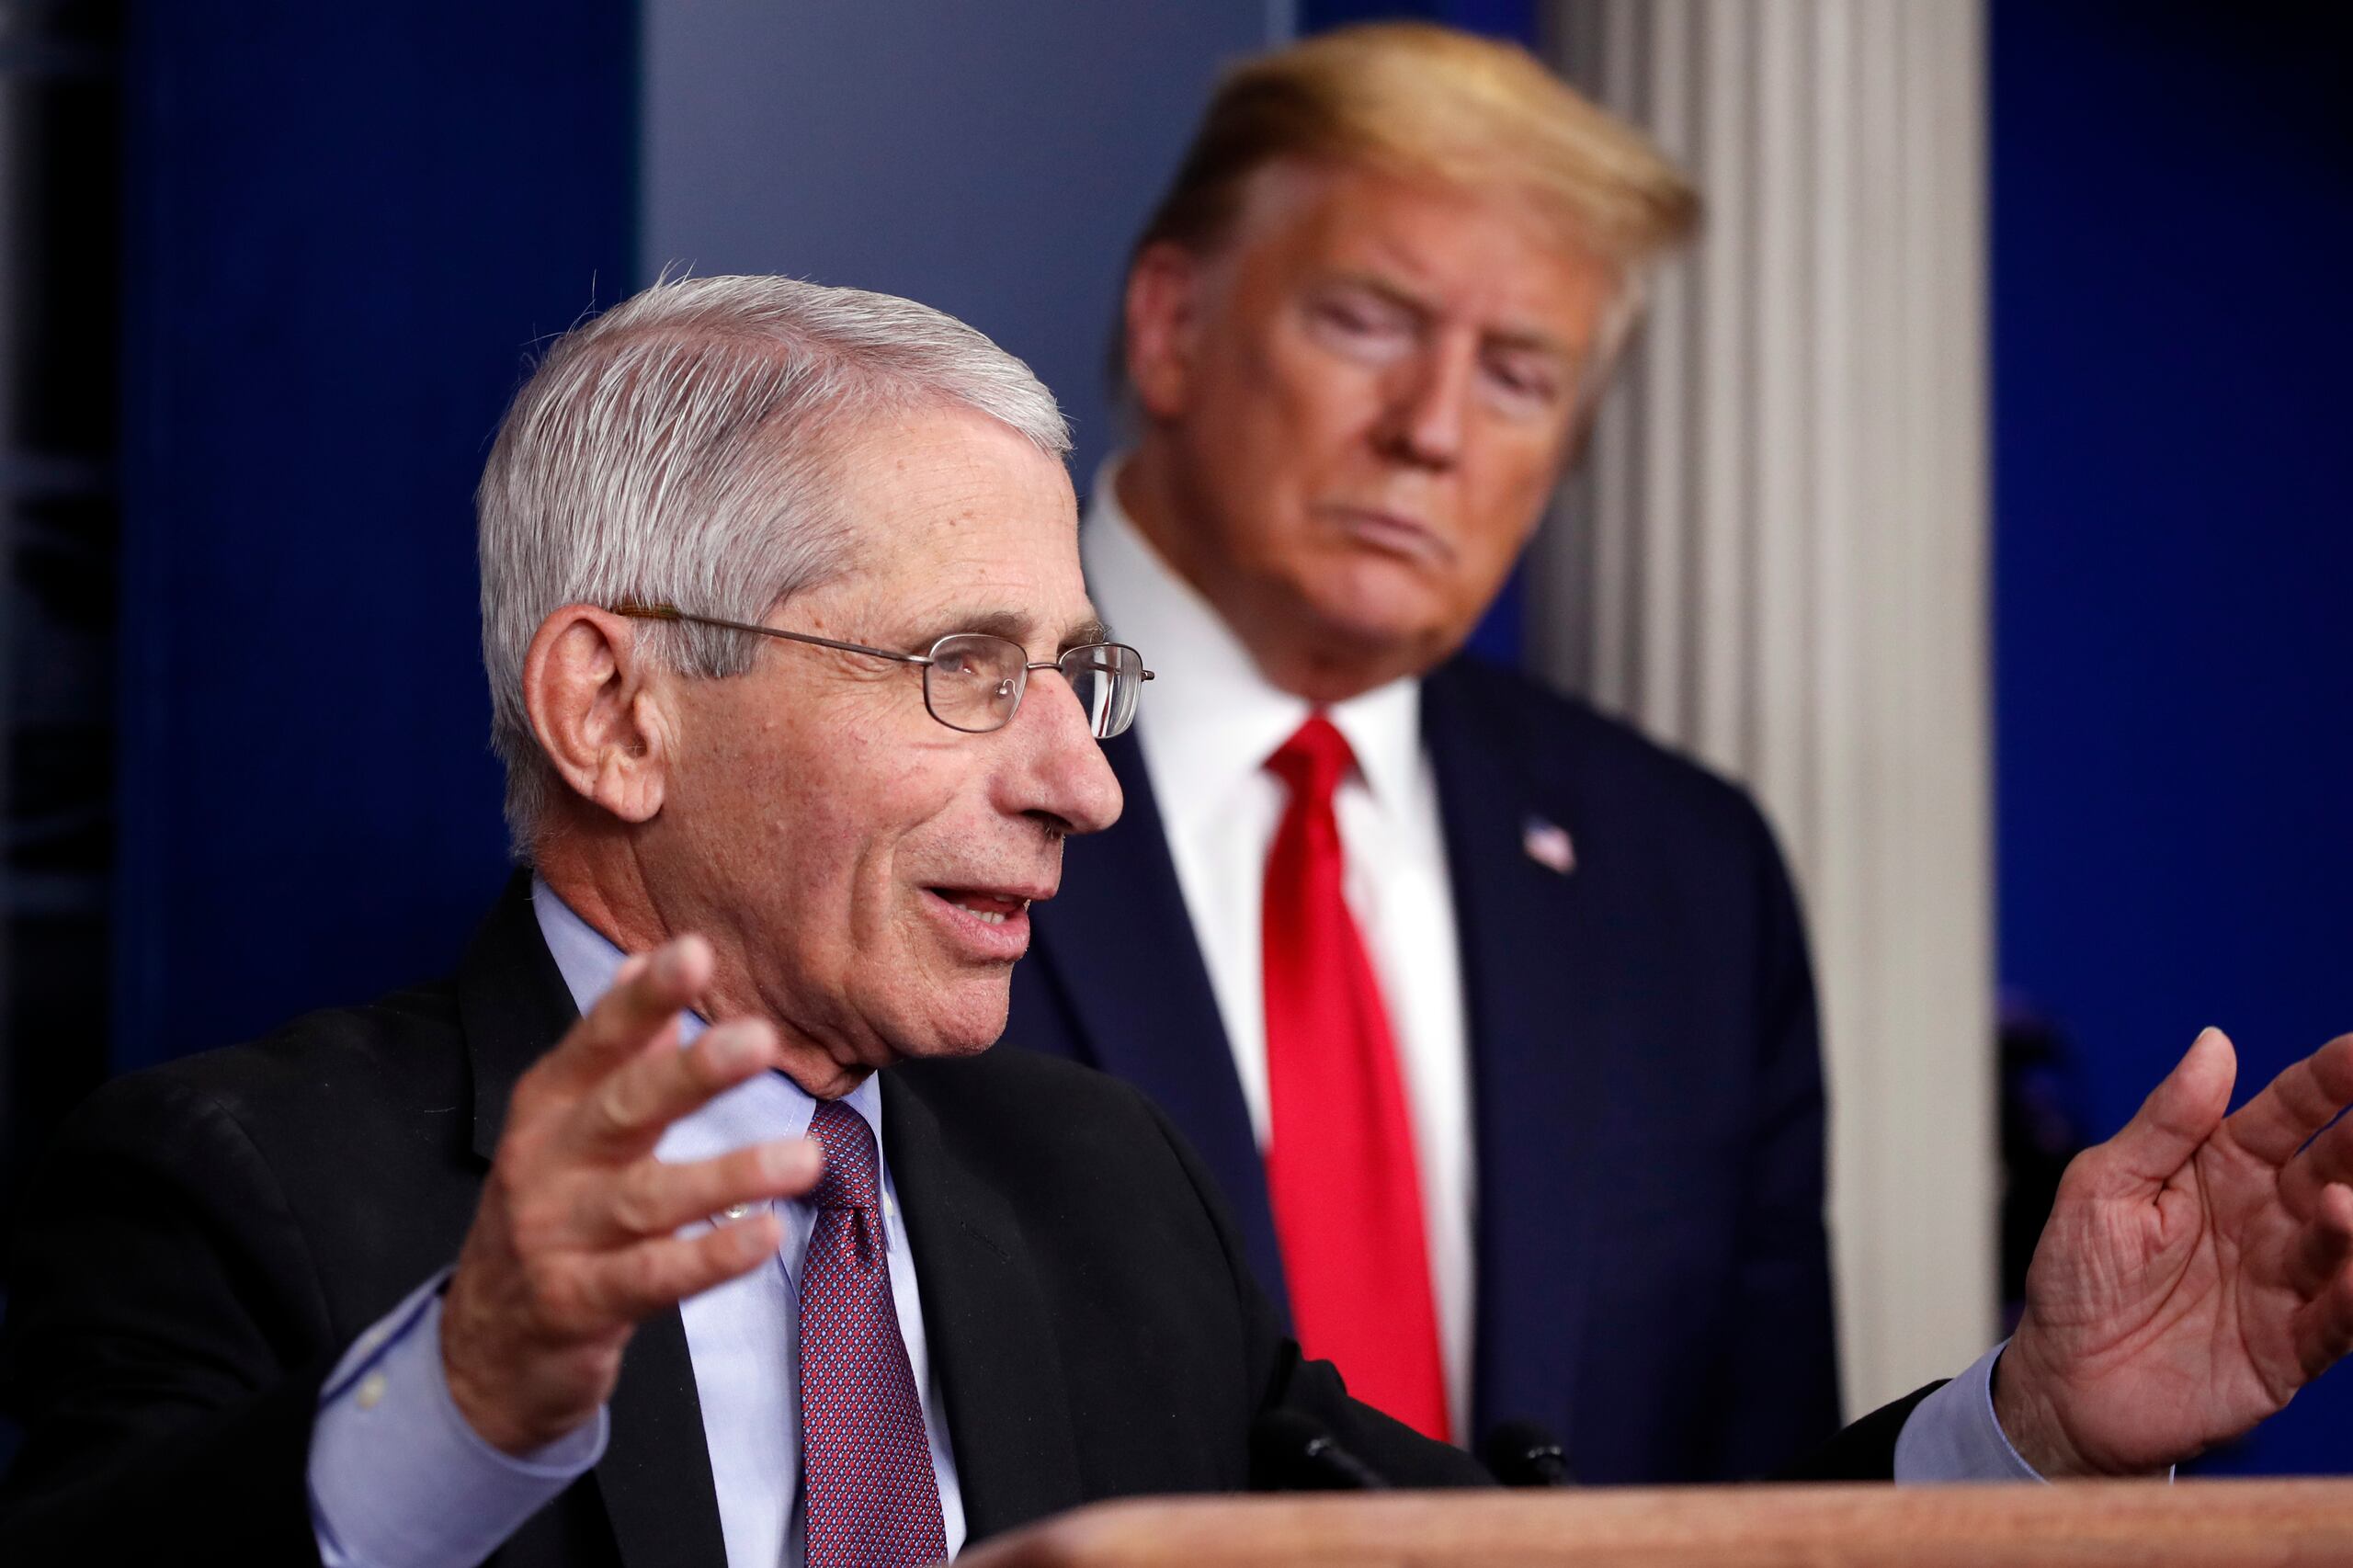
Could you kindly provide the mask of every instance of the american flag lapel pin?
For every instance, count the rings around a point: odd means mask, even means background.
[[[1576,863],[1574,847],[1570,834],[1559,825],[1539,817],[1529,816],[1523,822],[1522,848],[1531,860],[1561,876],[1574,872]]]

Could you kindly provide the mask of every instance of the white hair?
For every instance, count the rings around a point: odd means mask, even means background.
[[[1057,460],[1070,451],[1068,426],[1051,393],[1024,363],[954,317],[904,299],[769,276],[666,279],[559,337],[516,397],[502,424],[476,494],[483,651],[493,702],[492,744],[506,767],[506,814],[517,855],[528,855],[555,782],[526,712],[521,678],[528,649],[545,619],[564,605],[664,601],[702,615],[758,622],[782,599],[847,571],[859,522],[842,507],[833,459],[849,430],[877,418],[925,407],[966,407],[1002,422]],[[749,668],[756,640],[708,626],[643,621],[641,644],[672,670],[720,678]]]

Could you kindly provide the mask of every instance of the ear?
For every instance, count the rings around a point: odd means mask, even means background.
[[[1124,300],[1125,357],[1128,379],[1142,409],[1150,418],[1182,418],[1189,403],[1204,298],[1204,266],[1200,257],[1175,242],[1158,241],[1142,250],[1130,269]]]
[[[575,604],[556,610],[541,624],[528,651],[523,672],[523,696],[533,731],[556,774],[575,792],[624,823],[642,824],[654,818],[663,802],[673,727],[665,706],[666,687],[637,641],[637,623],[593,606]]]

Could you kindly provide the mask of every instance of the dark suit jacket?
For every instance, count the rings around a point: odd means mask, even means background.
[[[324,1376],[358,1334],[457,1254],[517,1076],[576,1016],[517,882],[483,927],[453,981],[300,1019],[274,1037],[116,1081],[73,1117],[25,1210],[4,1354],[6,1402],[29,1430],[0,1508],[0,1562],[315,1562],[304,1478],[312,1420]],[[972,1539],[1090,1500],[1133,1494],[1241,1490],[1248,1481],[1247,1433],[1256,1412],[1279,1403],[1309,1412],[1376,1468],[1417,1485],[1482,1481],[1470,1460],[1347,1399],[1328,1366],[1302,1362],[1257,1290],[1197,1160],[1141,1096],[1106,1076],[1025,1053],[992,1052],[973,1060],[896,1066],[884,1074],[886,1150],[903,1202]],[[676,1311],[645,1323],[626,1352],[605,1459],[509,1540],[498,1563],[715,1564],[724,1558],[691,1366]]]
[[[1513,675],[1458,659],[1424,683],[1424,740],[1435,769],[1462,948],[1476,1139],[1475,1432],[1509,1418],[1533,1419],[1564,1436],[1572,1470],[1588,1482],[1641,1483],[1740,1478],[1779,1468],[1831,1433],[1837,1404],[1824,1205],[1824,1107],[1813,994],[1798,909],[1768,829],[1742,792],[1589,710]],[[1007,1042],[1094,1064],[1147,1090],[1201,1155],[1237,1218],[1245,1255],[1279,1307],[1284,1288],[1264,1176],[1227,1041],[1136,747],[1108,746],[1128,797],[1124,820],[1108,833],[1069,845],[1061,896],[1035,913],[1032,956],[1017,970]],[[1564,876],[1532,860],[1522,843],[1531,820],[1568,830],[1577,864]]]

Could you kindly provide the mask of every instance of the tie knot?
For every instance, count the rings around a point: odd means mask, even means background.
[[[1318,805],[1331,801],[1338,783],[1356,761],[1347,739],[1320,712],[1304,722],[1269,758],[1266,766],[1288,785],[1294,796]]]
[[[875,1140],[864,1118],[855,1109],[837,1100],[820,1101],[812,1121],[809,1135],[820,1144],[824,1156],[824,1170],[810,1198],[817,1209],[874,1210],[880,1206]]]

